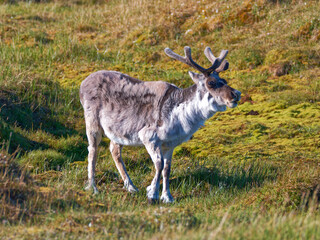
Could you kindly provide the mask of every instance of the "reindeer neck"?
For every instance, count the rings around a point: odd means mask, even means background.
[[[193,85],[188,88],[182,89],[181,94],[181,96],[180,101],[183,102],[191,101],[195,96],[197,94],[198,88],[197,90],[197,85],[195,84]]]
[[[195,84],[190,87],[185,89],[182,89],[182,95],[183,103],[188,107],[187,109],[192,113],[196,119],[200,120],[206,120],[212,116],[215,112],[212,109],[209,102],[209,93],[206,93],[198,89],[198,86]]]
[[[187,134],[191,133],[192,134],[202,125],[203,125],[206,120],[211,117],[214,113],[209,105],[208,97],[206,93],[198,89],[198,87],[196,84],[186,89],[180,89],[174,97],[176,100],[176,104],[172,111],[170,119],[171,124],[176,125],[177,121],[182,125],[183,131]]]

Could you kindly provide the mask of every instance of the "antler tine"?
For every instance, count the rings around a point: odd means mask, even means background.
[[[186,62],[186,58],[179,55],[174,52],[169,48],[165,48],[165,50],[164,50],[166,54],[170,57],[182,62],[189,65],[190,64]]]
[[[185,56],[186,57],[183,57],[177,54],[170,49],[169,48],[165,48],[165,52],[168,56],[184,63],[200,71],[201,72],[205,72],[205,69],[200,66],[193,61],[191,55],[191,48],[187,46],[184,48]]]
[[[222,50],[219,56],[219,59],[221,59],[221,62],[224,60],[228,53],[228,50]]]
[[[228,69],[229,67],[229,62],[227,60],[223,60],[223,61],[220,65],[215,71],[218,73],[219,73]]]
[[[191,48],[189,46],[185,46],[184,48],[185,56],[186,61],[188,65],[194,68],[203,73],[206,73],[206,69],[202,67],[193,61],[192,57],[191,56]]]
[[[206,47],[204,51],[205,56],[206,56],[211,63],[214,63],[217,59],[213,54],[210,47]]]
[[[227,70],[229,66],[229,63],[225,60],[224,60],[228,53],[228,50],[222,50],[218,58],[215,57],[212,52],[210,48],[211,47],[206,47],[206,48],[204,52],[209,61],[213,64],[218,62],[218,67],[214,70],[219,73],[219,72]]]
[[[187,46],[184,48],[185,56],[186,57],[183,57],[175,53],[170,49],[169,48],[165,48],[165,52],[168,56],[184,63],[196,69],[202,73],[206,75],[208,75],[218,67],[218,61],[215,61],[211,67],[207,69],[204,68],[199,65],[195,62],[193,60],[191,56],[191,48]]]

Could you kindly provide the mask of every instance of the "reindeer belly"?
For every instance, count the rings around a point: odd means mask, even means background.
[[[127,135],[121,136],[116,132],[111,131],[107,130],[103,132],[105,133],[105,135],[112,141],[117,143],[121,145],[132,146],[138,146],[143,145],[138,136],[136,135],[138,134]]]
[[[136,146],[143,145],[137,133],[144,127],[143,125],[137,116],[135,118],[127,116],[125,114],[121,115],[121,114],[112,115],[112,112],[105,111],[100,114],[100,123],[105,135],[111,140],[119,144],[124,145]]]

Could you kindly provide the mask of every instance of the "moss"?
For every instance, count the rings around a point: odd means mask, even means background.
[[[233,63],[236,67],[237,68],[241,70],[248,69],[253,69],[257,67],[262,64],[264,59],[263,57],[263,53],[260,49],[256,48],[252,48],[250,49],[235,49],[231,54],[231,56],[229,56],[229,61]]]
[[[281,76],[289,73],[293,73],[300,72],[304,70],[309,66],[313,66],[319,57],[315,52],[311,51],[312,52],[299,49],[284,50],[282,49],[271,49],[266,55],[263,63],[269,67],[269,72],[276,76]]]
[[[65,88],[76,87],[80,87],[81,82],[89,75],[96,70],[94,66],[79,66],[63,64],[64,65],[56,64],[56,66],[61,73],[62,77],[60,77],[57,79],[61,86]]]
[[[267,65],[273,64],[283,60],[284,58],[284,51],[282,50],[277,49],[273,49],[269,51],[266,55],[265,60],[264,58],[264,63]]]

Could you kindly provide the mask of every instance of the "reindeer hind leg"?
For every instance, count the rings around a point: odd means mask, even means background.
[[[86,113],[86,132],[89,144],[88,149],[88,184],[85,188],[85,190],[90,190],[92,189],[95,194],[98,193],[97,186],[96,188],[95,181],[95,169],[98,152],[98,146],[101,140],[102,134],[102,130],[97,120],[98,119],[93,116],[88,116]]]
[[[113,159],[120,174],[124,182],[124,188],[128,191],[132,193],[138,192],[138,190],[132,182],[127,172],[123,161],[121,155],[122,148],[123,146],[112,141],[110,143],[110,151],[112,155]]]

